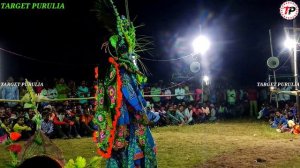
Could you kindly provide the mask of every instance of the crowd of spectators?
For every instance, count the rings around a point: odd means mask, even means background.
[[[227,84],[219,85],[205,85],[202,87],[197,87],[197,85],[188,83],[184,84],[170,84],[166,86],[161,81],[145,88],[144,91],[147,96],[146,99],[148,102],[150,109],[160,115],[159,125],[177,124],[179,125],[206,122],[210,122],[232,118],[250,117],[255,118],[258,116],[258,110],[260,106],[268,101],[269,93],[267,88],[262,88],[259,90],[254,87],[248,87],[237,89],[232,86]]]
[[[78,101],[48,102],[39,103],[38,110],[42,115],[42,120],[41,129],[49,138],[80,138],[83,136],[91,136],[93,132],[97,127],[93,124],[94,104],[92,100],[82,100]],[[21,133],[23,139],[26,139],[33,135],[36,129],[35,111],[26,103],[25,104],[12,102],[0,102],[0,141],[5,139],[6,134],[13,131]],[[50,99],[81,98],[93,96],[95,93],[93,82],[88,85],[86,81],[81,81],[77,86],[75,81],[69,80],[67,84],[62,77],[60,80],[55,79],[52,81],[36,81],[37,86],[33,86],[34,92]],[[6,82],[6,84],[0,86],[0,99],[4,99],[19,100],[26,94],[27,90],[25,85],[16,85],[14,80],[11,76]],[[20,78],[19,82],[24,82],[24,80]],[[7,85],[8,82],[12,85]]]
[[[209,122],[213,122],[230,118],[237,118],[249,116],[255,118],[272,118],[274,114],[271,107],[266,105],[269,95],[267,88],[258,90],[250,87],[235,89],[230,85],[225,84],[215,85],[200,85],[193,82],[187,83],[174,83],[166,84],[160,80],[160,82],[148,85],[143,88],[143,92],[147,101],[147,114],[150,120],[154,121],[156,126],[179,125],[185,125]],[[93,100],[79,100],[81,101],[47,102],[43,102],[39,104],[38,109],[41,113],[43,118],[41,131],[51,138],[80,138],[83,136],[91,136],[92,132],[98,128],[93,124],[94,105]],[[0,140],[8,132],[14,131],[22,133],[22,137],[26,139],[34,133],[36,128],[34,111],[25,104],[20,104],[12,102],[2,102],[0,105]],[[90,97],[95,94],[94,86],[94,82],[89,83],[85,81],[77,82],[71,80],[67,82],[63,78],[50,81],[35,81],[42,83],[42,86],[33,87],[36,93],[44,96],[50,99],[59,99],[80,97],[78,98]],[[21,99],[27,91],[25,86],[0,86],[0,99]],[[14,79],[10,77],[7,81],[13,83]],[[258,113],[258,107],[262,107],[262,110]],[[21,79],[18,81],[22,82],[25,80]]]

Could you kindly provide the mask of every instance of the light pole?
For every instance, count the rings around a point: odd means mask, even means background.
[[[202,90],[201,103],[204,103],[204,81],[207,86],[208,84],[210,79],[209,76],[205,75],[204,74],[202,81]]]
[[[285,42],[284,43],[285,47],[293,51],[293,61],[294,79],[295,91],[297,92],[296,97],[297,110],[298,120],[300,119],[300,108],[299,103],[298,86],[298,75],[297,58],[297,46],[298,44],[296,38],[297,40],[296,32],[297,34],[296,21],[294,18],[293,23],[293,38],[287,38]]]
[[[195,55],[200,55],[200,56],[205,54],[209,49],[211,45],[210,40],[205,36],[201,35],[194,39],[194,40],[192,44],[194,51],[194,55],[197,56]],[[201,102],[202,104],[204,100],[203,98],[204,92],[203,87],[204,89],[203,82],[205,82],[207,84],[209,80],[209,77],[206,75],[205,74],[201,80],[201,87],[202,91]]]

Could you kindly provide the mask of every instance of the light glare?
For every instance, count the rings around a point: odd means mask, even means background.
[[[287,38],[284,43],[284,46],[289,49],[293,49],[295,47],[296,43],[297,42],[293,39]]]
[[[206,74],[203,78],[203,81],[207,83],[209,80],[209,78]]]
[[[203,36],[200,36],[196,38],[193,42],[194,53],[197,53],[195,54],[199,53],[203,54],[207,52],[207,51],[210,47],[211,44],[210,43],[209,39],[207,37]]]

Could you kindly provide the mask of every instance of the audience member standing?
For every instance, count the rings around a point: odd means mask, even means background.
[[[251,88],[249,89],[248,90],[248,97],[250,108],[250,115],[251,117],[256,116],[254,117],[258,116],[258,111],[257,102],[258,94],[256,90],[257,89]]]
[[[46,96],[50,99],[56,99],[58,97],[58,93],[56,88],[55,88],[53,84],[51,84],[53,85],[49,84],[49,88],[47,90],[47,95],[49,96]]]
[[[165,103],[166,103],[170,102],[172,97],[171,98],[171,94],[172,94],[170,89],[168,87],[166,90],[165,88],[164,95],[166,96],[165,99]]]
[[[14,83],[14,79],[11,77],[9,77],[7,81],[5,86],[2,87],[2,94],[1,94],[3,99],[14,100],[19,100],[19,90],[17,85],[15,84]],[[7,103],[9,107],[13,107],[18,103],[14,102],[9,102]]]
[[[56,89],[58,94],[58,98],[61,99],[67,98],[68,96],[68,94],[70,90],[66,84],[63,78],[60,79],[58,85],[57,83],[55,87]]]
[[[161,95],[161,89],[156,82],[153,87],[152,87],[150,92],[151,92],[152,99],[154,103],[156,103],[160,102],[161,99],[159,98],[161,97],[156,95]]]
[[[86,82],[84,81],[82,81],[80,86],[79,86],[77,90],[77,94],[79,98],[85,98],[90,96],[89,90],[87,86],[86,87]],[[82,104],[87,104],[88,100],[80,100],[79,103]]]
[[[184,98],[185,93],[185,89],[181,87],[183,86],[179,85],[179,87],[175,89],[175,93],[177,102],[182,102]]]
[[[235,105],[236,101],[236,92],[231,86],[230,89],[227,90],[227,103],[231,106]]]
[[[201,94],[203,94],[203,93],[202,89],[198,88],[196,88],[194,92],[194,98],[195,104],[199,103],[201,100]]]

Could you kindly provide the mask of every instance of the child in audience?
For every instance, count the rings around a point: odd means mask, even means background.
[[[80,132],[82,136],[88,136],[92,135],[92,134],[94,130],[93,117],[90,113],[89,109],[85,109],[84,113],[85,114],[81,115],[79,122],[80,120]]]
[[[187,124],[193,124],[193,116],[192,118],[193,114],[193,110],[192,112],[193,106],[191,105],[192,104],[188,105],[189,106],[185,109],[183,115],[184,113],[185,120]]]
[[[288,125],[286,117],[280,112],[278,110],[275,114],[274,120],[273,121],[271,125],[272,128],[277,128],[276,131],[280,132],[284,132],[286,129]]]
[[[30,137],[31,135],[30,133],[32,129],[29,126],[25,125],[24,121],[24,117],[22,116],[21,116],[17,119],[17,123],[16,123],[13,128],[14,132],[16,132],[21,133],[22,137],[22,139],[26,139]]]
[[[47,136],[51,139],[55,137],[54,128],[54,126],[51,120],[49,120],[50,116],[50,114],[46,113],[45,113],[41,116],[43,116],[43,120],[42,122],[41,129],[45,134]]]
[[[11,127],[9,122],[9,118],[1,118],[0,121],[0,145],[3,142],[5,142],[9,136],[9,134],[11,131]]]
[[[210,106],[211,107],[210,112],[210,116],[209,121],[213,122],[214,121],[218,118],[216,118],[216,112],[215,107],[212,103]]]

